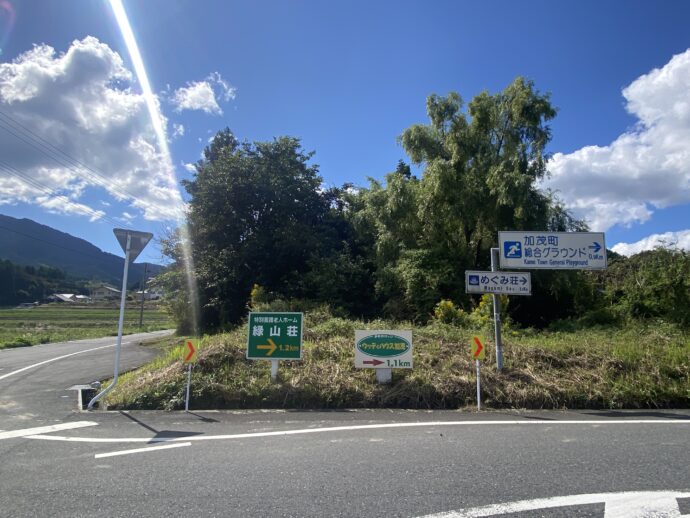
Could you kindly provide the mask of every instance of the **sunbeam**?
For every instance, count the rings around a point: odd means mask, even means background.
[[[141,88],[158,143],[160,154],[164,162],[165,168],[168,172],[168,180],[172,188],[179,194],[178,185],[168,144],[166,132],[157,96],[153,93],[145,66],[135,37],[123,4],[121,0],[108,0],[126,46],[129,55],[134,67],[136,76]],[[198,300],[190,238],[184,210],[184,205],[180,194],[178,201],[180,208],[176,222],[181,227],[181,237],[185,271],[192,312],[192,320],[194,327],[194,334],[198,334]]]

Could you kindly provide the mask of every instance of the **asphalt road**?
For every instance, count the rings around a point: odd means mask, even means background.
[[[569,412],[437,412],[403,411],[302,412],[255,411],[239,412],[76,412],[52,389],[24,395],[14,390],[13,405],[31,413],[20,421],[11,417],[11,407],[0,416],[0,516],[311,516],[422,516],[443,513],[452,516],[674,516],[690,515],[690,411]],[[52,384],[55,388],[97,377],[88,370],[94,362],[84,361],[86,353],[51,362],[53,374],[71,372],[69,380]],[[30,369],[0,381],[0,396],[30,377]],[[69,366],[78,361],[78,374]],[[23,368],[16,361],[11,369]]]
[[[10,429],[10,424],[41,423],[62,419],[72,414],[76,407],[76,393],[67,391],[72,385],[85,384],[112,376],[114,365],[114,347],[117,337],[107,337],[0,350],[0,429]],[[152,359],[158,352],[153,348],[140,345],[143,341],[173,333],[171,331],[158,331],[123,336],[121,358],[121,371],[129,370]]]

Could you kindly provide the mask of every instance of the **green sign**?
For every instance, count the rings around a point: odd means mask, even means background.
[[[275,312],[268,313],[250,312],[248,322],[248,338],[246,355],[248,359],[300,360],[302,356],[303,313]]]
[[[409,351],[411,347],[410,342],[403,337],[396,335],[380,333],[367,336],[356,343],[357,348],[366,355],[380,357],[389,357],[402,355]]]

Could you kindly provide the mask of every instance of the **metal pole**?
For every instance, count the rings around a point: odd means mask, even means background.
[[[143,281],[141,289],[142,293],[141,298],[141,304],[140,313],[139,328],[141,329],[143,326],[144,300],[145,302],[145,289],[147,277],[147,269],[148,263],[144,263],[144,268]]]
[[[95,396],[89,403],[87,409],[91,410],[94,404],[106,394],[114,387],[118,380],[120,357],[122,339],[125,308],[128,270],[131,246],[131,236],[129,233],[127,237],[125,259],[121,297],[120,312],[118,326],[118,333],[115,352],[114,378],[108,387]]]
[[[476,371],[477,399],[477,410],[480,411],[481,409],[481,398],[480,365],[480,361],[476,359]]]
[[[496,352],[497,370],[501,371],[503,367],[503,351],[501,333],[501,318],[500,314],[501,310],[500,296],[496,294],[492,294],[494,315]],[[499,259],[499,248],[491,248],[491,271],[493,272],[498,271]]]
[[[392,368],[375,368],[376,374],[376,379],[378,384],[387,384],[392,382]]]
[[[271,360],[271,379],[274,383],[277,379],[278,371],[278,367],[279,361],[277,360]]]
[[[188,376],[186,394],[185,407],[185,411],[189,411],[189,404],[190,392],[191,378],[192,364],[190,363],[188,367]]]

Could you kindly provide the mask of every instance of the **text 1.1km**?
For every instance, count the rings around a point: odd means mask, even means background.
[[[411,363],[408,361],[403,361],[396,359],[386,359],[387,365],[387,367],[411,367]]]

